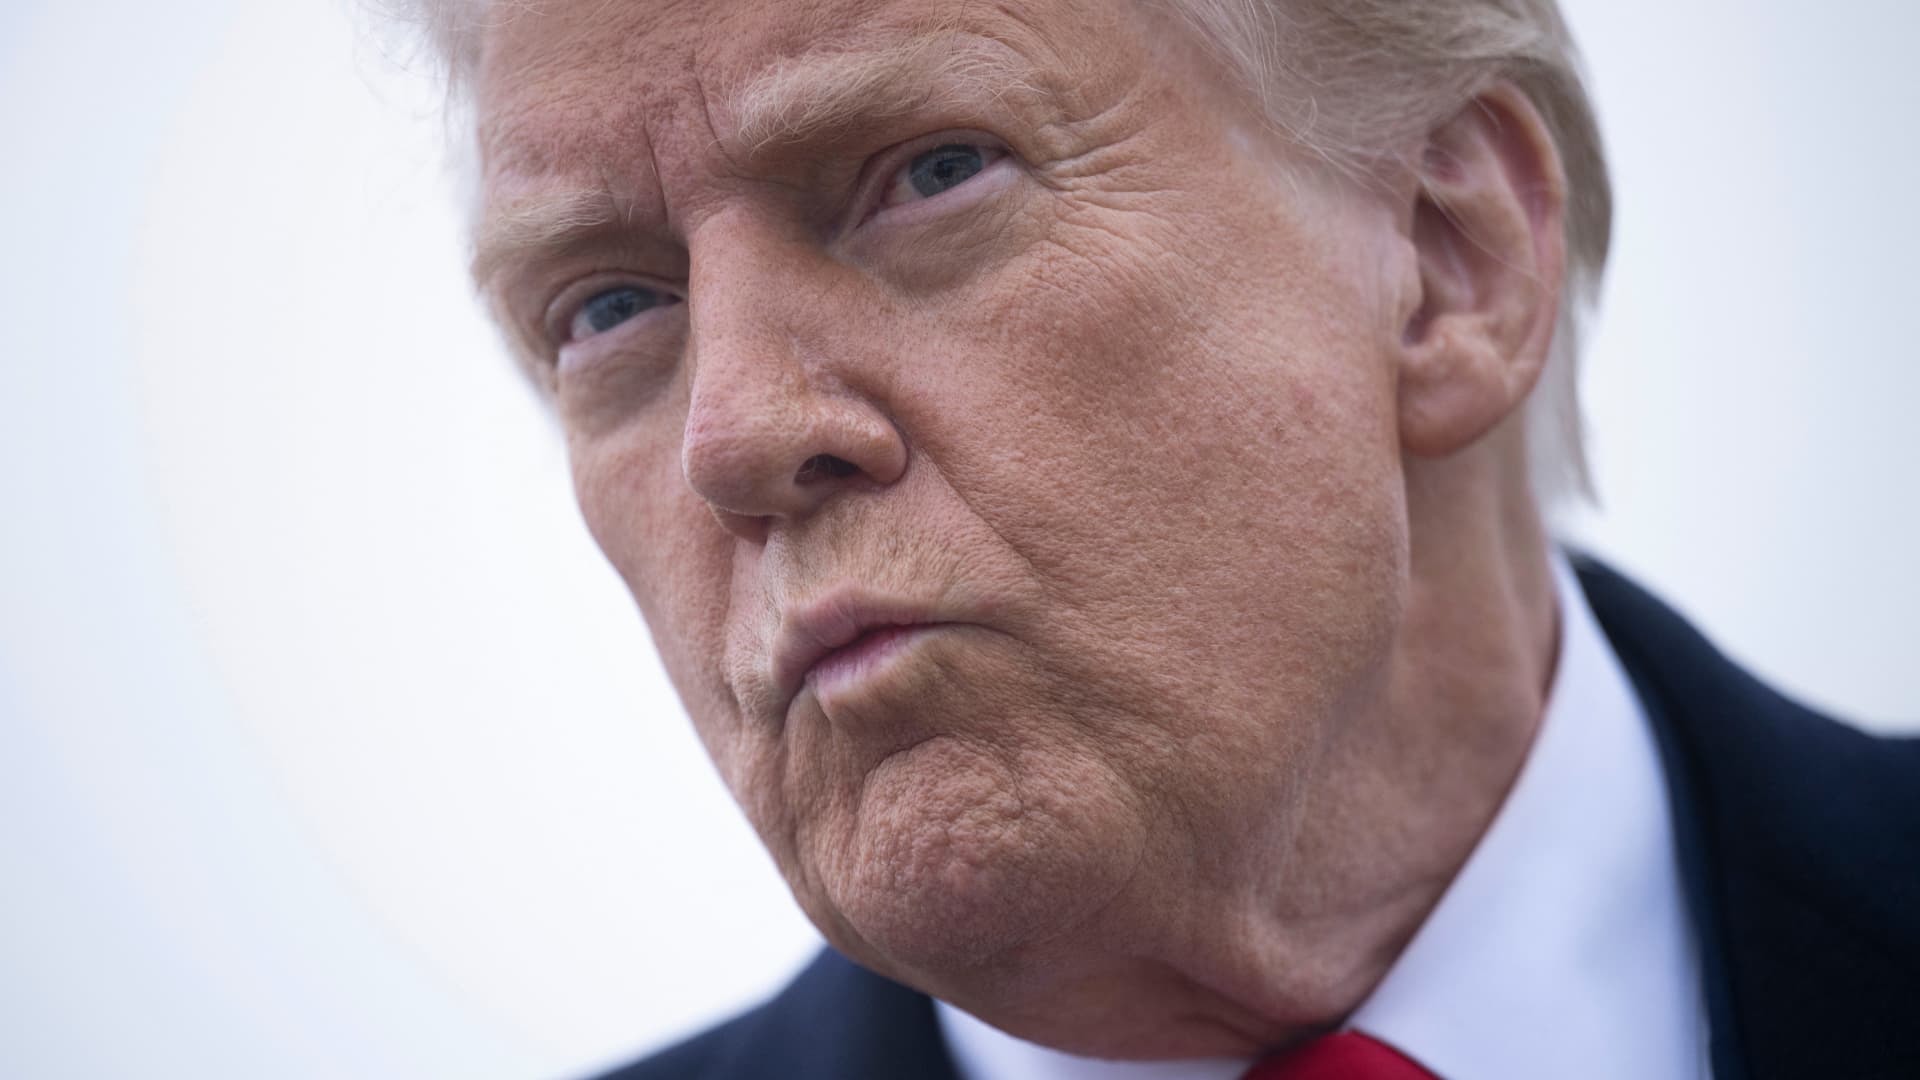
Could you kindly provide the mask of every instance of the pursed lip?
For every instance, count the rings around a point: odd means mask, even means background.
[[[783,612],[773,646],[773,672],[783,715],[804,686],[808,675],[819,663],[837,651],[855,643],[868,633],[886,628],[948,625],[957,621],[928,604],[867,594],[851,589],[834,590]]]

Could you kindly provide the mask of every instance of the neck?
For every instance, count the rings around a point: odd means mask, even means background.
[[[1517,424],[1465,453],[1439,462],[1409,461],[1407,491],[1410,532],[1407,603],[1386,677],[1371,707],[1330,733],[1323,761],[1302,803],[1290,874],[1306,886],[1288,897],[1271,921],[1266,967],[1305,973],[1303,980],[1271,982],[1261,1013],[1320,1026],[1338,1023],[1371,993],[1451,883],[1505,801],[1539,729],[1557,660],[1558,616],[1546,534],[1528,487]]]

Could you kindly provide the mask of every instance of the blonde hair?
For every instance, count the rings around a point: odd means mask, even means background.
[[[1258,102],[1269,121],[1337,173],[1360,182],[1383,175],[1428,133],[1497,81],[1511,82],[1538,108],[1559,150],[1569,185],[1565,235],[1569,259],[1559,318],[1544,371],[1525,408],[1532,486],[1542,505],[1591,492],[1578,394],[1579,329],[1596,299],[1610,244],[1612,197],[1599,131],[1583,81],[1578,53],[1555,0],[1150,0],[1190,26]],[[485,30],[534,0],[368,0],[417,27],[443,63],[451,99],[457,101],[474,71]]]

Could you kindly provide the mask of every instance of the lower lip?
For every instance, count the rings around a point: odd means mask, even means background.
[[[878,628],[864,634],[853,642],[830,653],[815,664],[806,676],[806,682],[817,694],[829,688],[844,687],[870,676],[906,648],[915,639],[938,629],[936,625],[921,624]]]

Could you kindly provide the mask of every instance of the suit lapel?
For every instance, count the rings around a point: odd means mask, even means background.
[[[956,1080],[929,997],[860,968],[832,950],[826,950],[790,985],[755,1017],[751,1028],[732,1043],[730,1054],[706,1075],[733,1080],[779,1076],[783,1080]]]
[[[1920,741],[1874,739],[1789,702],[1736,668],[1678,616],[1619,575],[1590,560],[1576,560],[1590,603],[1647,708],[1666,766],[1685,884],[1700,946],[1717,1080],[1920,1076],[1920,822]]]

